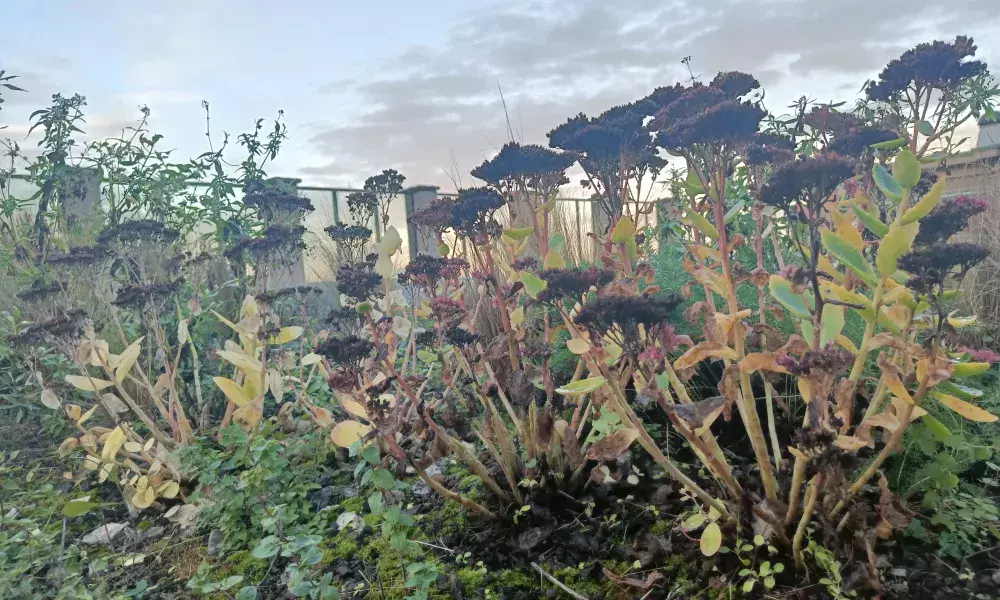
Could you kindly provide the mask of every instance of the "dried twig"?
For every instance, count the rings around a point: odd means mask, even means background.
[[[573,590],[551,575],[547,573],[536,563],[532,561],[531,565],[541,576],[549,581],[571,596],[580,600],[588,600],[587,597]]]

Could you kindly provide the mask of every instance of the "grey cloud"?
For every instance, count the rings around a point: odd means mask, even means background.
[[[591,114],[644,95],[659,85],[668,85],[689,77],[679,60],[692,55],[695,72],[707,79],[720,69],[753,72],[765,84],[774,109],[803,93],[821,97],[853,93],[888,60],[916,42],[968,32],[977,34],[1000,22],[994,0],[959,0],[942,7],[939,3],[908,0],[727,0],[714,2],[629,0],[619,2],[532,0],[469,10],[455,22],[442,48],[416,47],[406,49],[371,80],[331,83],[320,90],[364,108],[344,122],[311,124],[306,130],[319,156],[316,164],[301,169],[302,175],[336,184],[361,181],[367,175],[387,167],[400,169],[411,183],[433,183],[452,189],[451,176],[460,175],[470,184],[468,171],[508,140],[506,119],[496,83],[502,87],[516,137],[526,142],[545,143],[545,132],[581,111]]]

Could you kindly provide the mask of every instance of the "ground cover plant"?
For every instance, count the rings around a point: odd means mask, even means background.
[[[286,137],[280,117],[186,162],[176,163],[141,121],[120,138],[79,147],[85,99],[59,96],[34,116],[43,151],[25,171],[39,191],[35,198],[16,198],[3,171],[2,232],[4,334],[0,352],[5,430],[0,507],[0,588],[13,597],[62,598],[580,598],[806,598],[995,596],[999,588],[995,447],[999,356],[962,308],[962,282],[988,254],[961,235],[986,205],[980,198],[947,195],[946,155],[962,146],[955,133],[970,119],[995,118],[996,89],[970,38],[918,45],[884,67],[855,106],[796,103],[788,117],[768,112],[756,78],[737,71],[666,87],[594,117],[579,114],[548,133],[548,147],[511,141],[471,173],[480,183],[410,214],[410,223],[438,242],[428,252],[409,257],[388,212],[405,178],[388,168],[347,198],[348,216],[325,231],[337,248],[336,291],[280,284],[308,249],[302,219],[315,207],[265,170]],[[575,164],[582,168],[601,225],[583,240],[594,252],[580,253],[558,222],[558,196]],[[81,178],[91,172],[107,180],[101,199],[80,215]],[[4,94],[20,91],[1,71]],[[654,205],[651,189],[670,191]],[[191,179],[210,182],[192,193]]]

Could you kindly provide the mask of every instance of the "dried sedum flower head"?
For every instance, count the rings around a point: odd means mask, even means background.
[[[541,271],[540,276],[547,284],[547,288],[538,295],[538,300],[548,302],[565,299],[578,300],[594,286],[599,290],[614,280],[614,272],[609,269],[602,269],[595,267],[587,269],[549,269]]]
[[[854,175],[856,166],[855,161],[831,153],[811,158],[807,158],[787,163],[776,169],[761,191],[761,201],[766,204],[780,208],[787,208],[797,201],[805,199],[807,202],[820,203],[842,183]]]
[[[892,101],[903,93],[913,81],[923,86],[946,90],[954,89],[966,80],[987,73],[987,65],[981,61],[967,59],[975,55],[977,48],[971,37],[957,36],[954,42],[935,41],[931,43],[923,43],[903,53],[900,57],[889,62],[879,75],[877,81],[869,82],[866,92],[869,99],[877,101]]]
[[[567,182],[564,172],[575,160],[571,155],[562,154],[538,145],[522,145],[516,142],[507,142],[495,157],[486,161],[471,171],[472,176],[494,185],[499,185],[506,181],[524,178],[532,188],[556,185]]]
[[[576,324],[603,334],[610,330],[616,325],[623,328],[634,328],[641,324],[648,330],[668,324],[675,310],[684,300],[679,294],[667,294],[656,296],[633,296],[608,294],[599,297],[594,301],[587,304],[576,316],[574,320]]]
[[[357,303],[363,302],[375,297],[381,297],[383,293],[382,287],[383,279],[374,269],[374,261],[359,262],[342,264],[338,269],[336,279],[338,291]]]
[[[27,347],[49,343],[61,345],[75,346],[76,342],[82,337],[86,323],[87,315],[82,309],[71,309],[24,328],[21,332],[7,339],[13,347]]]
[[[963,195],[942,202],[928,215],[921,219],[918,233],[914,241],[915,246],[929,246],[945,242],[954,235],[964,230],[972,217],[986,210],[988,204],[984,199]]]

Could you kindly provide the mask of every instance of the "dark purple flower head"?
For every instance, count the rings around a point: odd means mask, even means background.
[[[828,106],[817,106],[803,116],[803,122],[812,129],[820,133],[839,135],[844,135],[853,129],[865,126],[860,118],[850,113],[840,112]]]
[[[301,215],[313,211],[314,207],[309,199],[295,195],[283,193],[277,190],[265,188],[255,192],[249,193],[244,196],[244,204],[258,210],[266,222],[276,217],[281,218]]]
[[[600,289],[610,283],[614,278],[614,272],[608,269],[601,269],[592,267],[588,269],[549,269],[541,271],[540,276],[548,285],[538,296],[539,301],[547,302],[564,299],[577,301],[593,287]]]
[[[965,230],[968,225],[970,218],[984,211],[987,207],[987,203],[984,199],[963,195],[942,202],[930,213],[921,220],[919,230],[914,242],[915,246],[929,246],[945,242],[955,234]]]
[[[53,302],[54,298],[58,296],[66,290],[66,284],[59,282],[46,282],[40,279],[36,279],[27,289],[21,291],[16,294],[17,298],[27,303],[32,303]]]
[[[856,164],[853,160],[831,154],[826,154],[787,163],[776,169],[761,191],[761,201],[769,205],[785,209],[796,200],[804,198],[820,203],[842,183],[854,175]]]
[[[914,276],[906,285],[919,293],[931,295],[944,287],[946,278],[951,275],[960,281],[971,269],[989,256],[989,249],[978,245],[969,243],[951,243],[920,247],[902,256],[899,260],[898,267]]]
[[[70,249],[67,253],[48,257],[46,261],[49,265],[65,267],[72,269],[79,270],[97,266],[106,260],[109,256],[108,250],[102,246],[81,246]]]
[[[997,363],[1000,362],[1000,354],[990,349],[974,349],[967,347],[961,347],[960,351],[968,354],[971,360],[975,362]]]
[[[629,296],[608,294],[601,296],[584,306],[574,319],[576,324],[604,334],[616,324],[623,329],[633,329],[641,324],[648,330],[652,328],[669,324],[675,309],[684,301],[679,294],[667,294],[656,296]]]
[[[450,225],[458,235],[475,240],[482,238],[493,238],[499,236],[502,230],[494,217],[496,212],[505,205],[505,200],[499,193],[492,189],[483,187],[459,189],[459,200],[453,205]]]
[[[756,78],[749,74],[736,71],[730,71],[728,72],[721,72],[710,82],[709,87],[720,90],[727,97],[733,100],[736,100],[748,94],[752,91],[760,88],[760,83]]]
[[[422,287],[428,295],[433,296],[439,281],[456,277],[463,269],[467,269],[469,265],[467,261],[457,258],[438,257],[426,254],[419,254],[406,267],[403,272],[399,274],[398,279],[401,284],[407,284],[411,283]]]
[[[374,261],[364,261],[353,263],[346,263],[339,266],[336,277],[337,290],[355,302],[364,302],[372,298],[384,296],[383,279],[374,269]]]
[[[39,322],[26,327],[17,334],[7,339],[13,347],[26,347],[46,343],[74,344],[81,337],[87,317],[86,313],[80,309],[71,309]]]
[[[859,158],[865,155],[873,154],[872,145],[892,140],[898,139],[898,134],[893,130],[863,126],[851,128],[843,133],[837,134],[831,142],[827,145],[826,150],[843,156]]]
[[[335,224],[327,227],[324,230],[332,240],[352,246],[368,242],[372,236],[372,230],[366,227],[359,225],[355,225]]]
[[[952,90],[968,79],[987,73],[987,65],[981,61],[967,60],[975,55],[977,49],[971,37],[958,36],[953,43],[938,41],[923,43],[903,53],[900,57],[889,62],[879,75],[877,81],[870,82],[866,90],[869,100],[888,101],[900,95],[913,81],[924,87]]]
[[[514,142],[507,142],[496,156],[472,170],[471,174],[475,177],[494,185],[498,185],[503,181],[524,179],[528,180],[529,187],[540,187],[547,184],[559,184],[567,181],[563,172],[576,161],[571,155],[561,154],[538,145],[524,145]]]
[[[751,166],[760,166],[770,164],[779,165],[795,159],[795,142],[789,138],[770,133],[757,133],[747,145],[744,153],[746,163]]]
[[[144,242],[153,242],[163,244],[170,244],[177,240],[180,232],[169,228],[163,223],[152,220],[135,220],[122,223],[104,230],[98,235],[98,244],[109,248],[116,247],[125,247]]]
[[[113,304],[119,308],[133,310],[143,310],[150,308],[158,312],[166,308],[168,303],[180,290],[183,284],[183,279],[170,282],[141,285],[126,285],[119,289]]]
[[[228,258],[237,262],[242,261],[245,254],[250,256],[256,263],[271,262],[278,264],[289,264],[296,259],[299,251],[305,249],[305,245],[301,238],[305,232],[305,228],[300,225],[292,225],[274,224],[265,229],[260,236],[244,238],[238,241],[223,254]]]
[[[477,335],[459,327],[453,327],[446,330],[444,334],[445,340],[452,345],[465,348],[474,344],[480,339]]]
[[[778,364],[786,369],[792,374],[798,376],[807,376],[816,371],[829,375],[836,376],[848,368],[853,362],[853,357],[847,350],[831,345],[821,350],[809,350],[797,361],[793,356],[785,354],[777,359]]]
[[[316,296],[321,295],[323,291],[319,288],[311,286],[295,286],[293,287],[287,287],[273,291],[260,293],[255,296],[258,304],[266,306],[275,306],[279,303],[287,299],[302,300],[314,295]]]
[[[442,329],[449,329],[457,326],[466,315],[466,311],[463,305],[459,302],[443,296],[433,298],[430,302],[431,318],[442,325]]]
[[[648,125],[651,130],[657,131],[656,144],[664,148],[688,148],[694,145],[721,142],[747,142],[753,139],[765,114],[764,110],[749,102],[741,102],[732,98],[726,91],[710,86],[694,86],[672,103],[660,111]],[[736,84],[735,80],[725,80],[725,84]]]
[[[320,343],[315,349],[315,353],[325,357],[333,364],[348,367],[357,367],[364,360],[370,357],[375,348],[374,343],[354,335],[350,335],[338,338],[332,337]]]
[[[439,197],[428,206],[420,210],[416,211],[410,216],[409,221],[415,225],[433,230],[439,233],[443,232],[451,226],[452,220],[452,216],[457,200],[450,197]]]

